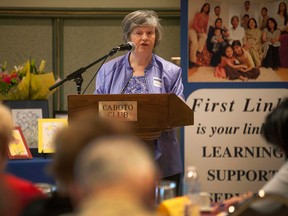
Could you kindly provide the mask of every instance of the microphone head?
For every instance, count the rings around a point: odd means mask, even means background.
[[[117,46],[118,47],[113,48],[114,50],[121,51],[133,51],[135,48],[135,44],[132,42],[127,42],[126,44],[122,44]]]
[[[128,42],[125,44],[118,45],[118,46],[113,48],[112,50],[113,52],[124,51],[133,51],[135,48],[136,47],[134,43],[132,42]]]
[[[134,51],[136,46],[135,45],[133,42],[127,42],[127,44],[129,47],[128,51],[129,50],[130,51]]]

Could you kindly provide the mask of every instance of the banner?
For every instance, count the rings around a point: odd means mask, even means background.
[[[279,68],[271,65],[265,67],[262,56],[260,65],[252,56],[254,51],[246,45],[247,37],[242,41],[241,50],[249,53],[254,64],[252,76],[241,77],[242,73],[232,79],[226,70],[223,77],[217,68],[221,62],[223,51],[216,65],[214,61],[217,49],[208,48],[211,36],[208,40],[208,34],[211,23],[210,19],[206,30],[207,38],[199,52],[199,39],[196,43],[198,47],[195,55],[195,32],[192,26],[197,13],[204,9],[207,4],[209,5],[209,19],[215,18],[215,9],[220,7],[220,16],[222,20],[221,27],[231,34],[232,17],[237,16],[239,20],[238,25],[244,28],[244,35],[249,35],[250,30],[246,31],[245,22],[242,15],[245,8],[244,2],[237,2],[228,0],[218,1],[212,1],[181,0],[181,66],[183,70],[183,80],[187,104],[193,109],[195,121],[193,126],[186,127],[182,132],[182,154],[185,166],[194,165],[198,168],[202,184],[202,190],[210,193],[212,201],[218,202],[249,191],[256,192],[277,172],[284,160],[283,154],[277,151],[265,142],[261,135],[263,122],[268,113],[280,103],[282,99],[288,96],[287,84],[288,78],[288,69],[283,60],[279,56],[280,64]],[[255,20],[259,29],[263,18],[261,12],[264,7],[268,8],[269,17],[276,16],[278,8],[278,2],[250,0],[249,17]],[[241,63],[237,54],[237,49],[232,49],[235,66]],[[280,45],[285,39],[281,34],[279,52],[286,48]],[[222,48],[230,43],[227,38],[226,43]],[[204,35],[196,34],[197,39]]]
[[[288,95],[288,89],[228,89],[202,89],[194,92],[187,98],[187,103],[194,111],[195,120],[193,126],[185,127],[185,165],[193,164],[198,167],[203,190],[209,192],[213,200],[218,202],[236,195],[250,191],[255,192],[259,190],[277,171],[284,161],[284,155],[265,142],[261,135],[262,131],[262,125],[267,114],[281,102],[282,98]]]

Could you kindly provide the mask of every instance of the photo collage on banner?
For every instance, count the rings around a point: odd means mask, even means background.
[[[212,200],[216,202],[250,191],[257,192],[276,173],[283,163],[284,159],[284,154],[277,151],[261,137],[262,125],[266,117],[288,94],[288,24],[284,24],[278,14],[278,7],[282,1],[250,0],[250,4],[245,6],[245,1],[223,0],[219,1],[213,0],[200,1],[192,0],[181,0],[181,65],[183,69],[183,79],[186,101],[194,112],[194,125],[185,127],[182,134],[184,141],[182,151],[185,166],[194,165],[198,168],[202,185],[202,190],[210,193]]]
[[[188,11],[188,29],[189,59],[188,82],[273,82],[288,82],[287,70],[288,64],[287,60],[288,34],[288,26],[280,23],[277,12],[280,1],[264,1],[251,0],[249,10],[245,11],[244,1],[233,1],[229,0],[217,1],[197,1],[189,0]],[[267,21],[277,24],[278,29],[272,36],[268,26]],[[235,68],[240,69],[240,74],[234,71]],[[270,42],[278,36],[277,42]],[[264,18],[264,10],[268,17]],[[205,10],[209,11],[205,17]],[[238,46],[236,41],[240,42]],[[244,14],[247,19],[243,18]]]

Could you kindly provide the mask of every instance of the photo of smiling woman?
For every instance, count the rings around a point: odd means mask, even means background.
[[[182,69],[176,65],[168,61],[153,53],[154,48],[159,45],[162,37],[162,28],[157,13],[151,10],[137,10],[126,15],[122,22],[122,34],[124,43],[131,42],[135,45],[135,49],[104,64],[97,75],[96,80],[96,85],[95,94],[130,94],[173,93],[183,99]],[[163,179],[168,179],[176,182],[179,187],[180,175],[182,171],[182,167],[179,144],[178,143],[176,129],[163,132],[159,138],[153,142],[154,147],[155,159],[159,166]]]

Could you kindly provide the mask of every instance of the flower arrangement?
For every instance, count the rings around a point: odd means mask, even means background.
[[[36,67],[35,60],[30,60],[32,61],[28,61],[21,66],[14,66],[14,69],[10,72],[6,71],[7,61],[2,65],[0,65],[1,69],[0,74],[0,100],[40,100],[47,99],[52,92],[49,91],[49,87],[55,83],[55,79],[52,72],[46,73],[45,70],[46,61],[42,60],[38,68]]]
[[[7,63],[6,61],[4,65],[0,65],[1,66],[0,81],[0,94],[5,95],[7,95],[11,89],[19,84],[23,77],[21,74],[20,69],[15,66],[13,71],[10,74],[7,70],[6,72],[6,67]]]

